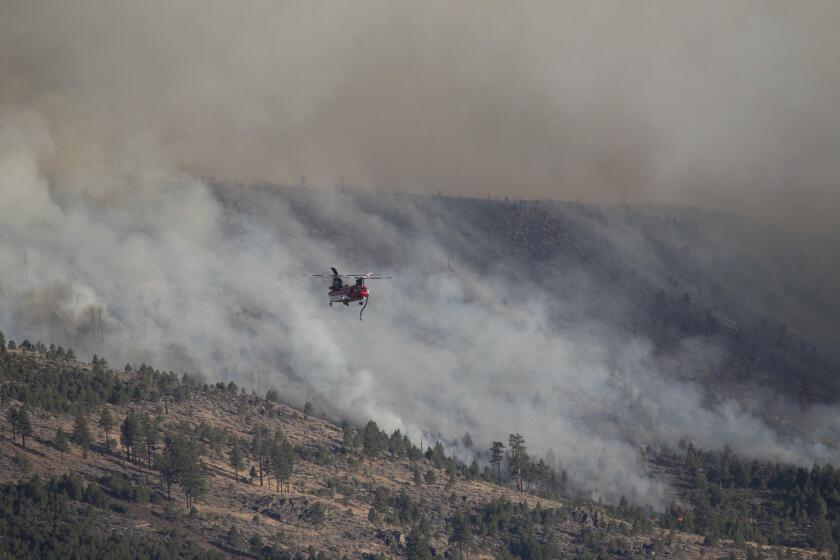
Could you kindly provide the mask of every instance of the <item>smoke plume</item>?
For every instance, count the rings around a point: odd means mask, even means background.
[[[710,448],[730,444],[746,455],[807,464],[837,459],[836,436],[822,424],[802,436],[784,436],[734,399],[709,405],[700,387],[662,375],[650,340],[604,318],[627,307],[633,294],[597,295],[579,271],[569,270],[559,293],[525,283],[513,292],[506,264],[448,267],[451,250],[440,238],[470,240],[470,232],[425,212],[411,196],[389,199],[415,236],[338,190],[321,189],[315,197],[322,224],[359,235],[358,242],[383,258],[365,263],[319,237],[284,199],[243,187],[240,201],[223,203],[202,177],[331,184],[345,177],[348,183],[467,195],[697,203],[791,223],[806,216],[814,227],[826,228],[836,216],[836,111],[838,43],[833,37],[836,4],[700,3],[679,7],[665,2],[607,6],[573,2],[515,6],[505,3],[358,3],[328,6],[305,2],[109,3],[85,0],[68,4],[0,2],[0,324],[8,336],[71,345],[85,357],[96,351],[115,363],[144,362],[264,389],[274,384],[290,402],[312,401],[329,413],[402,429],[417,441],[421,432],[454,439],[468,430],[480,445],[519,431],[538,455],[549,451],[592,495],[614,500],[623,492],[657,506],[667,502],[668,486],[650,477],[639,457],[640,445],[675,445],[684,436]],[[298,277],[301,272],[321,272],[328,266],[400,266],[395,282],[376,285],[363,331],[352,316],[326,307],[324,289]],[[713,367],[724,350],[690,341]],[[557,316],[576,316],[575,330],[558,328]],[[831,412],[814,409],[803,425]],[[626,236],[626,255],[634,255],[633,237]]]

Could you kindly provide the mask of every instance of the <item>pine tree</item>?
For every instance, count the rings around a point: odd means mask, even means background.
[[[528,459],[524,439],[519,433],[509,435],[509,449],[508,453],[509,467],[511,474],[515,474],[517,478],[517,488],[521,493],[523,490],[523,476],[528,463]]]
[[[193,507],[195,501],[206,489],[206,476],[204,470],[204,465],[200,458],[200,453],[198,443],[192,439],[186,441],[186,446],[179,476],[185,495],[187,502],[187,509]]]
[[[259,472],[260,485],[263,486],[263,478],[264,474],[263,470],[263,466],[267,456],[269,443],[268,438],[268,430],[264,427],[259,427],[255,429],[252,437],[251,448],[252,455],[257,459]]]
[[[293,472],[294,454],[293,448],[281,431],[278,430],[275,434],[274,440],[271,447],[271,468],[278,485],[278,489],[282,491],[282,486],[285,482],[288,490],[288,482]]]
[[[244,455],[238,443],[235,443],[232,447],[229,458],[229,462],[233,470],[234,468],[236,481],[239,482],[238,472],[244,468]]]
[[[836,554],[836,547],[832,535],[831,527],[825,517],[819,517],[813,524],[811,531],[811,539],[818,548],[822,550],[829,550],[834,549]]]
[[[139,438],[140,426],[134,411],[130,411],[126,417],[121,427],[121,442],[126,451],[127,460],[134,461],[136,454],[136,446]]]
[[[739,527],[734,530],[733,537],[734,547],[738,549],[742,549],[746,548],[746,542],[742,532]]]
[[[432,560],[432,556],[430,550],[430,529],[428,523],[422,518],[419,523],[411,530],[406,539],[406,556],[407,560]]]
[[[478,463],[476,459],[473,459],[468,469],[467,473],[470,480],[474,480],[478,478],[480,474],[480,468]]]
[[[403,436],[403,446],[406,451],[407,455],[412,461],[418,459],[423,455],[420,449],[413,445],[407,434]]]
[[[234,524],[229,529],[227,533],[226,538],[227,544],[233,547],[237,547],[240,546],[242,538],[240,533],[238,529]]]
[[[114,426],[114,420],[107,406],[103,406],[98,423],[100,428],[103,430],[105,438],[105,449],[110,450],[110,432]]]
[[[184,492],[188,509],[194,505],[195,501],[206,489],[206,477],[204,464],[201,460],[201,448],[197,441],[190,436],[181,433],[173,435],[167,435],[164,439],[164,451],[161,460],[161,479],[166,483],[167,496],[171,497],[171,484],[180,484]]]
[[[19,409],[14,407],[10,407],[6,415],[7,422],[9,426],[11,433],[11,438],[13,443],[16,443],[16,438],[18,431],[18,419]]]
[[[285,481],[287,491],[290,491],[289,482],[294,470],[294,461],[295,459],[294,450],[291,444],[287,441],[285,441],[281,449],[281,455],[282,461],[279,472],[281,485]]]
[[[148,467],[152,468],[152,458],[157,448],[159,437],[160,428],[158,419],[152,420],[148,414],[144,414],[140,423],[140,431],[142,435],[142,444],[145,449],[147,456]]]
[[[501,465],[504,455],[504,449],[505,447],[503,443],[499,441],[494,441],[491,446],[490,451],[491,454],[490,463],[495,466],[497,473],[497,483],[501,485]]]
[[[66,453],[69,449],[69,439],[66,433],[60,428],[58,428],[54,440],[54,447],[62,453]]]
[[[277,444],[274,440],[270,440],[267,446],[266,465],[266,478],[269,491],[271,490],[271,479],[273,475],[275,477],[276,489],[278,492],[281,490],[279,482],[279,465],[282,460],[280,456],[280,450]]]
[[[165,487],[167,498],[171,499],[171,488],[173,484],[177,483],[177,456],[175,448],[175,437],[167,433],[164,438],[164,448],[162,456],[159,460],[158,471],[159,469],[162,491]]]
[[[372,468],[372,459],[380,454],[383,448],[382,434],[375,421],[370,420],[364,428],[363,437],[363,451],[365,456],[369,458],[370,465]]]
[[[548,485],[550,478],[550,469],[543,459],[541,457],[536,464],[531,464],[529,470],[533,479],[541,490],[545,491]]]
[[[431,459],[432,462],[436,468],[443,468],[446,462],[446,455],[442,444],[438,441],[432,449],[431,454],[426,456]]]
[[[471,535],[466,513],[463,509],[459,509],[452,519],[452,532],[449,538],[449,543],[458,546],[459,557],[463,558],[464,554],[464,548],[469,548]]]
[[[388,448],[389,452],[392,456],[401,457],[405,456],[406,450],[404,444],[404,439],[400,431],[401,430],[396,429],[392,434],[389,439]]]
[[[74,420],[74,426],[72,436],[73,441],[82,449],[83,457],[87,457],[87,453],[92,441],[92,438],[85,418],[79,413]]]
[[[26,448],[26,437],[31,435],[33,431],[27,408],[25,405],[17,412],[17,432],[21,435],[23,448]]]
[[[342,445],[346,453],[347,452],[352,451],[354,447],[355,430],[348,424],[343,427],[343,432]]]

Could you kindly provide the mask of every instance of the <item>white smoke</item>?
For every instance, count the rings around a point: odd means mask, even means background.
[[[649,476],[639,458],[640,445],[676,444],[684,436],[710,448],[729,444],[743,454],[807,464],[838,459],[830,433],[816,434],[824,441],[784,438],[733,400],[708,407],[698,387],[659,376],[649,341],[611,325],[584,319],[572,329],[559,329],[552,315],[585,309],[585,279],[572,276],[555,294],[529,286],[514,291],[501,276],[484,276],[459,264],[456,272],[447,271],[447,251],[428,234],[409,238],[398,227],[326,190],[315,197],[319,210],[340,231],[348,223],[367,234],[355,241],[408,255],[392,283],[371,284],[373,294],[365,322],[360,325],[355,311],[326,307],[325,286],[300,277],[301,272],[323,271],[329,264],[358,265],[330,243],[313,241],[311,229],[280,199],[259,200],[271,221],[223,208],[207,184],[179,171],[156,143],[145,138],[108,147],[106,158],[90,172],[49,177],[44,163],[51,157],[50,123],[33,111],[7,109],[0,121],[0,326],[9,337],[72,346],[83,357],[102,353],[114,364],[147,362],[162,368],[200,372],[209,380],[234,380],[250,388],[276,386],[285,399],[298,404],[310,399],[333,415],[376,420],[387,429],[401,428],[418,442],[421,431],[456,438],[468,430],[480,446],[519,431],[537,455],[551,449],[573,479],[598,497],[614,500],[622,493],[661,507],[669,499],[668,485]],[[398,201],[405,220],[421,220],[408,196]],[[455,227],[442,220],[431,224],[422,219],[429,232]],[[599,296],[620,311],[622,296]],[[243,189],[242,198],[259,195]]]

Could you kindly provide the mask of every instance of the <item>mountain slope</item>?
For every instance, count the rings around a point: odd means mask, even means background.
[[[48,494],[70,502],[108,534],[181,548],[177,556],[206,553],[234,557],[280,557],[284,554],[316,550],[326,557],[411,557],[469,554],[473,558],[619,557],[647,556],[654,551],[662,558],[743,556],[745,549],[732,549],[730,544],[704,545],[701,537],[663,528],[674,522],[630,507],[609,508],[569,497],[533,482],[527,494],[493,483],[496,474],[489,468],[483,475],[429,450],[425,459],[415,447],[399,447],[367,458],[364,452],[367,429],[357,433],[284,405],[238,391],[234,385],[207,385],[186,375],[183,379],[141,365],[136,371],[114,372],[98,357],[93,365],[62,359],[52,349],[43,352],[12,350],[0,355],[0,391],[4,415],[26,403],[32,429],[24,448],[19,431],[16,445],[7,439],[0,442],[3,484],[37,474],[42,478],[72,476],[52,483]],[[286,489],[278,492],[277,481],[246,474],[255,461],[255,452],[247,453],[238,481],[229,461],[234,445],[246,449],[261,426],[269,436],[280,430],[294,447],[294,467]],[[173,438],[181,434],[199,443],[206,483],[191,512],[185,509],[185,479],[175,481],[168,494],[160,465]],[[160,437],[144,449],[142,436],[136,434],[136,458],[130,458],[130,444],[120,426],[132,415],[159,419]],[[57,439],[58,429],[77,437],[79,416],[87,421],[91,434],[90,450],[78,441],[63,451]],[[100,424],[101,411],[106,408],[115,420],[108,436],[123,442],[107,448]],[[61,519],[50,522],[57,527],[69,522]]]
[[[623,336],[636,335],[650,340],[663,360],[660,367],[674,376],[691,375],[713,395],[737,395],[749,408],[774,409],[779,398],[802,403],[832,403],[837,401],[840,364],[836,341],[840,339],[840,298],[835,287],[840,279],[840,257],[825,249],[828,240],[795,237],[778,228],[752,223],[736,214],[658,205],[590,205],[549,201],[484,200],[344,189],[213,184],[231,229],[242,223],[255,223],[276,232],[280,239],[293,245],[301,234],[312,244],[326,247],[345,264],[398,272],[402,277],[400,290],[421,301],[432,296],[423,278],[449,272],[466,284],[466,298],[484,298],[481,283],[499,287],[505,307],[512,308],[531,298],[543,298],[557,327],[567,329],[594,322]],[[684,343],[701,339],[707,353]],[[755,402],[757,385],[762,388],[761,404]],[[328,265],[314,261],[308,266],[324,268]]]

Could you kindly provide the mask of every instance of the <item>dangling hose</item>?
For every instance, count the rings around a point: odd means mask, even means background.
[[[364,311],[368,304],[370,295],[369,296],[365,298],[365,303],[361,310],[360,311],[360,322],[362,319],[362,315]]]

